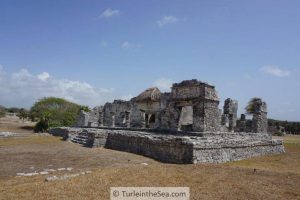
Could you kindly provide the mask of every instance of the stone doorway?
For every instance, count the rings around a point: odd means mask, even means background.
[[[193,129],[193,106],[185,106],[181,108],[180,117],[179,116],[178,130],[185,131],[192,131]]]

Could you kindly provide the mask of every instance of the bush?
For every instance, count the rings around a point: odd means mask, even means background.
[[[279,131],[272,134],[275,136],[284,136],[284,133]]]
[[[23,108],[22,107],[19,111],[19,113],[17,115],[20,119],[24,121],[26,119],[29,117],[29,111]]]
[[[0,118],[3,117],[5,117],[6,113],[6,111],[5,107],[1,106],[0,107]]]
[[[44,98],[35,103],[31,109],[29,115],[32,120],[38,120],[38,122],[35,127],[34,131],[37,132],[44,132],[48,130],[48,128],[63,126],[70,126],[75,124],[77,116],[78,116],[80,110],[88,110],[88,107],[79,105],[68,101],[61,98],[49,97],[48,98]]]
[[[38,121],[34,128],[34,132],[38,133],[39,132],[46,132],[48,130],[49,126],[44,120],[40,120],[39,123]]]

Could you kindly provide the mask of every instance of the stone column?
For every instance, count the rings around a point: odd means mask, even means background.
[[[267,106],[266,102],[261,101],[263,100],[257,100],[254,106],[254,110],[252,122],[252,132],[259,133],[267,133],[268,126],[267,111]]]
[[[224,105],[224,113],[225,117],[227,114],[228,118],[228,129],[229,131],[233,131],[236,126],[237,116],[238,105],[238,101],[237,101],[229,98],[225,100]]]
[[[104,120],[103,122],[104,118],[104,114],[102,110],[99,112],[99,116],[98,125],[99,127],[103,127],[104,125]]]
[[[241,132],[245,132],[246,130],[246,115],[245,114],[241,114],[241,115],[238,126],[238,130]]]

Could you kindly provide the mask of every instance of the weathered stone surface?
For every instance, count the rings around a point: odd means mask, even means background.
[[[130,118],[129,114],[131,109],[131,102],[120,100],[116,100],[112,103],[106,103],[103,108],[103,124],[104,126],[113,127],[128,127],[130,124]]]
[[[233,131],[236,126],[238,105],[238,101],[237,101],[229,98],[225,100],[223,109],[224,109],[223,119],[222,124],[223,125],[229,130],[227,131]]]
[[[82,112],[79,116],[77,126],[83,128],[61,128],[51,129],[50,133],[54,135],[60,135],[65,139],[82,145],[88,147],[102,147],[125,151],[148,156],[163,162],[178,163],[187,163],[208,162],[217,163],[243,159],[255,156],[276,153],[284,153],[284,148],[281,141],[276,141],[272,140],[271,135],[267,134],[267,108],[266,103],[259,99],[255,102],[253,116],[253,120],[246,120],[245,115],[242,115],[240,120],[237,121],[238,102],[229,98],[225,100],[223,114],[219,107],[219,99],[215,87],[206,83],[194,79],[172,84],[171,93],[161,93],[158,88],[150,88],[128,101],[116,100],[111,103],[107,103],[102,107],[97,107],[89,113]]]
[[[207,132],[199,134],[189,135],[179,132],[175,133],[159,132],[134,131],[130,130],[84,128],[65,128],[60,128],[63,138],[67,132],[67,139],[71,141],[74,137],[83,133],[89,135],[91,142],[91,147],[102,147],[139,154],[150,157],[163,162],[172,163],[194,163],[203,162],[218,163],[243,159],[255,156],[271,154],[284,153],[283,141],[273,140],[269,134],[261,133],[251,133]],[[58,128],[54,131],[57,136]]]
[[[259,99],[254,106],[255,110],[253,114],[252,125],[252,132],[267,133],[268,128],[267,111],[267,106],[266,102],[264,102],[260,99]]]
[[[78,115],[76,126],[81,127],[88,127],[86,126],[93,127],[98,127],[101,123],[101,116],[103,108],[104,107],[101,106],[93,108],[91,112],[89,112],[89,113],[82,110],[80,112],[79,117]]]
[[[161,93],[158,88],[149,88],[136,97],[128,101],[115,100],[113,103],[107,103],[102,107],[97,107],[89,113],[82,112],[79,116],[77,126],[82,127],[112,127],[155,128],[159,128],[175,130],[204,131],[220,131],[219,99],[215,87],[206,83],[194,79],[173,84],[171,93]],[[189,114],[185,115],[187,109],[189,109]],[[190,118],[188,124],[186,118]]]

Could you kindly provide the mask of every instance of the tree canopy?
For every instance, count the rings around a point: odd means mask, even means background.
[[[254,114],[256,107],[259,103],[260,105],[262,101],[261,98],[259,98],[255,97],[251,99],[248,103],[245,109],[246,110],[246,114]]]
[[[80,110],[88,110],[88,107],[79,105],[68,101],[64,99],[60,98],[50,97],[45,97],[37,102],[33,105],[30,111],[30,115],[33,120],[38,120],[38,122],[35,128],[36,133],[37,132],[42,132],[46,130],[51,127],[66,126],[70,126],[75,124],[77,116],[78,116]]]

